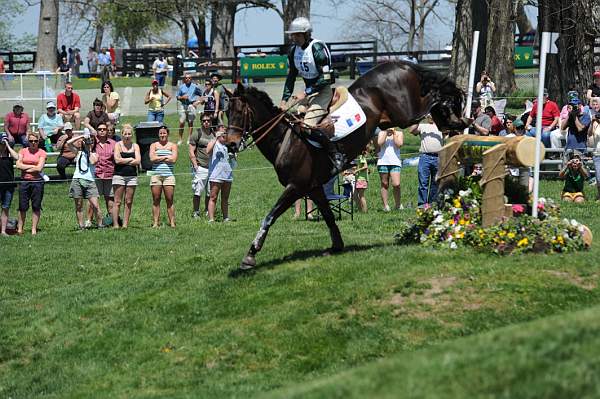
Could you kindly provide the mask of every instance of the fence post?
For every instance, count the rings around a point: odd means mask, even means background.
[[[373,59],[373,66],[374,68],[377,64],[378,52],[377,40],[373,41],[373,50],[374,54]]]
[[[355,55],[353,54],[351,55],[350,56],[350,79],[355,79]]]

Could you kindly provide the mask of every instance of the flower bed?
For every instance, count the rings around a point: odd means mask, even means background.
[[[530,214],[530,205],[513,205],[513,218],[508,218],[496,225],[485,228],[481,227],[481,193],[476,184],[467,182],[468,189],[458,191],[458,195],[446,194],[443,201],[439,206],[426,208],[417,210],[417,219],[412,223],[405,223],[395,238],[399,244],[417,243],[445,248],[455,249],[462,245],[470,246],[482,251],[504,254],[531,252],[569,252],[586,249],[590,242],[584,242],[584,234],[590,229],[574,220],[560,219],[560,208],[550,199],[540,199],[538,206],[538,218],[533,218]]]

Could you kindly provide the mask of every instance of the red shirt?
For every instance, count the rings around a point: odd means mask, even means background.
[[[26,134],[29,123],[29,117],[27,113],[22,112],[18,118],[13,112],[9,112],[5,117],[4,125],[6,130],[14,137],[21,135]]]
[[[550,100],[543,104],[542,121],[542,127],[546,127],[552,124],[556,118],[560,116],[560,111],[558,105],[554,102]],[[533,107],[530,113],[532,120],[536,120],[535,119],[537,112],[537,100],[533,102]]]
[[[500,119],[495,115],[491,117],[491,125],[490,134],[494,135],[498,135],[500,131],[502,131],[504,127]]]
[[[96,142],[95,151],[98,157],[98,160],[95,166],[95,173],[97,178],[104,179],[109,179],[113,177],[115,165],[114,158],[114,151],[116,143],[115,141],[109,138],[105,143]]]
[[[35,152],[32,153],[29,148],[22,148],[19,152],[19,156],[25,165],[37,166],[39,160],[43,158],[45,163],[45,161],[47,155],[44,150],[39,149]],[[41,180],[40,172],[31,173],[22,171],[21,178],[25,180]]]
[[[60,92],[57,97],[57,104],[58,110],[68,111],[72,111],[76,108],[80,108],[81,107],[80,103],[80,99],[79,95],[74,92],[72,92],[71,96],[66,96],[64,92]]]

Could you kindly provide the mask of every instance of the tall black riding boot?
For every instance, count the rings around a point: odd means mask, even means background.
[[[323,132],[317,129],[311,129],[307,132],[310,139],[315,141],[319,143],[327,152],[332,163],[331,175],[336,175],[342,171],[346,161],[344,154],[339,151],[336,144],[329,139]]]

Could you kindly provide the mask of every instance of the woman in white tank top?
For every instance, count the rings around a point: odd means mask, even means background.
[[[402,163],[400,156],[400,148],[403,144],[403,131],[391,128],[386,130],[382,130],[378,133],[377,144],[379,149],[377,166],[381,181],[381,195],[384,211],[388,212],[391,211],[388,200],[388,191],[390,183],[392,184],[395,205],[395,209],[402,209],[401,201],[400,178]]]

